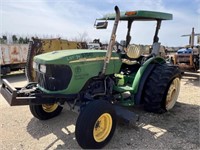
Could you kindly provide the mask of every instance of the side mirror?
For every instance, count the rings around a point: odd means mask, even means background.
[[[94,25],[96,29],[107,29],[108,23],[107,21],[101,22],[97,22],[96,24],[96,20]]]

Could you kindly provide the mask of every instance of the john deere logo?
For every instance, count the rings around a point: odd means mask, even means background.
[[[75,69],[75,73],[78,74],[82,73],[81,72],[81,67],[77,66]]]

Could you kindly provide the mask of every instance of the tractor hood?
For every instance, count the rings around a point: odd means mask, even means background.
[[[62,64],[64,65],[68,63],[78,63],[98,61],[102,61],[105,59],[106,51],[107,50],[96,50],[80,49],[82,50],[75,49],[65,50],[55,51],[39,55],[38,55],[34,57],[34,61],[40,64],[54,64],[54,65],[58,64]],[[113,53],[111,59],[112,60],[118,60],[120,59],[119,54],[115,53]]]
[[[107,50],[93,50],[83,49],[79,50],[75,49],[73,50],[63,50],[51,52],[35,56],[34,58],[34,62],[33,66],[37,73],[37,81],[41,90],[47,93],[51,93],[70,94],[78,93],[84,86],[88,80],[93,78],[99,76],[102,71]],[[110,60],[107,67],[105,74],[111,74],[118,73],[120,69],[122,64],[120,56],[118,53],[113,52]]]

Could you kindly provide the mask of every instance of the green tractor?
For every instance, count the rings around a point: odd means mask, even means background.
[[[66,50],[50,52],[44,54],[38,55],[34,57],[33,66],[36,72],[36,81],[30,83],[22,88],[14,88],[7,80],[3,79],[1,92],[4,97],[11,106],[24,105],[29,105],[31,113],[40,120],[44,120],[52,118],[60,114],[64,104],[68,105],[70,110],[78,112],[79,114],[76,124],[75,134],[78,144],[83,148],[101,148],[109,142],[113,135],[118,121],[122,120],[129,123],[133,121],[137,120],[137,116],[126,107],[132,107],[135,105],[142,105],[146,111],[156,113],[163,113],[173,108],[179,95],[181,73],[179,69],[175,66],[168,64],[163,58],[159,56],[159,42],[158,33],[162,20],[172,20],[172,14],[149,11],[134,11],[120,12],[116,5],[115,13],[106,15],[102,18],[98,19],[98,23],[94,23],[97,29],[106,29],[109,20],[113,20],[114,24],[109,44],[107,50],[93,50],[89,49],[81,50],[76,49],[72,50]],[[131,38],[131,26],[134,21],[156,21],[156,28],[151,53],[148,55],[143,55],[143,49],[138,45],[130,44]],[[117,50],[113,48],[116,44],[116,33],[119,21],[126,21],[128,25],[128,29],[126,39]]]

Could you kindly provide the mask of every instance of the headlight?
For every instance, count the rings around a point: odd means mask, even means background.
[[[131,58],[136,59],[140,57],[142,53],[141,47],[138,45],[129,45],[127,49],[127,54],[129,58]]]
[[[40,65],[40,70],[42,73],[46,73],[46,66],[44,65]]]
[[[34,69],[37,69],[37,65],[36,62],[32,62],[34,63],[32,65]]]

